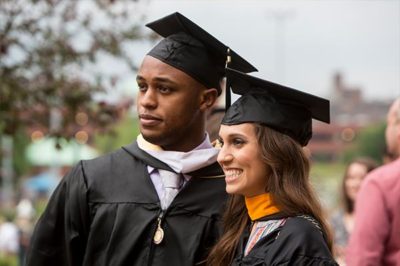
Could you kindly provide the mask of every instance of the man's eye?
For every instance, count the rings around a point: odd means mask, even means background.
[[[161,86],[157,89],[162,93],[167,93],[171,92],[171,89],[167,87],[163,86]]]
[[[147,88],[146,84],[138,83],[138,87],[140,91],[145,91]]]

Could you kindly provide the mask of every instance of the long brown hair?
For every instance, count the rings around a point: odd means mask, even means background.
[[[262,158],[269,168],[268,185],[266,192],[270,193],[275,204],[280,209],[282,213],[288,216],[295,216],[301,214],[306,214],[315,218],[320,224],[325,236],[329,248],[332,252],[332,236],[326,221],[324,217],[322,208],[316,195],[309,181],[309,173],[310,165],[308,159],[304,153],[302,147],[290,137],[260,124],[254,124],[256,136],[260,146]],[[207,261],[208,265],[216,266],[231,265],[239,240],[246,227],[250,222],[244,202],[244,197],[239,195],[232,195],[229,200],[223,217],[224,233],[220,239],[211,251]]]
[[[349,196],[347,192],[346,186],[346,182],[349,177],[349,169],[351,165],[356,164],[360,164],[366,167],[366,173],[368,173],[374,169],[378,166],[376,162],[372,159],[367,157],[361,157],[353,160],[348,164],[345,170],[345,173],[342,180],[341,189],[341,193],[342,201],[345,212],[351,214],[354,210],[354,206],[355,202]]]

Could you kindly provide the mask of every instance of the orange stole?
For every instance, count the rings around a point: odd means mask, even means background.
[[[248,212],[249,215],[252,221],[253,221],[266,216],[277,213],[280,211],[277,207],[278,206],[273,205],[271,196],[269,193],[265,193],[252,197],[245,197],[245,202]]]

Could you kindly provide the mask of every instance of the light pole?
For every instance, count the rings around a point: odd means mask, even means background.
[[[286,42],[285,37],[286,26],[286,22],[289,18],[293,18],[294,14],[294,11],[290,9],[283,9],[279,10],[268,10],[266,13],[266,18],[274,20],[274,35],[275,39],[274,41],[275,45],[274,52],[274,64],[275,72],[277,79],[280,83],[285,83],[285,64],[286,60],[285,56],[286,56],[285,52],[286,48],[285,46]]]

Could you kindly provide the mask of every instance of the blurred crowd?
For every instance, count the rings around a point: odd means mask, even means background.
[[[0,265],[23,265],[24,260],[34,226],[35,218],[35,211],[31,200],[27,199],[21,199],[15,209],[15,214],[10,211],[8,211],[1,216],[0,217]]]
[[[19,187],[17,189],[19,194],[15,197],[20,199],[15,202],[1,202],[0,223],[0,266],[11,266],[24,265],[25,256],[33,232],[34,226],[47,204],[49,198],[63,176],[70,168],[70,166],[55,167],[35,166],[26,177],[22,177]]]

